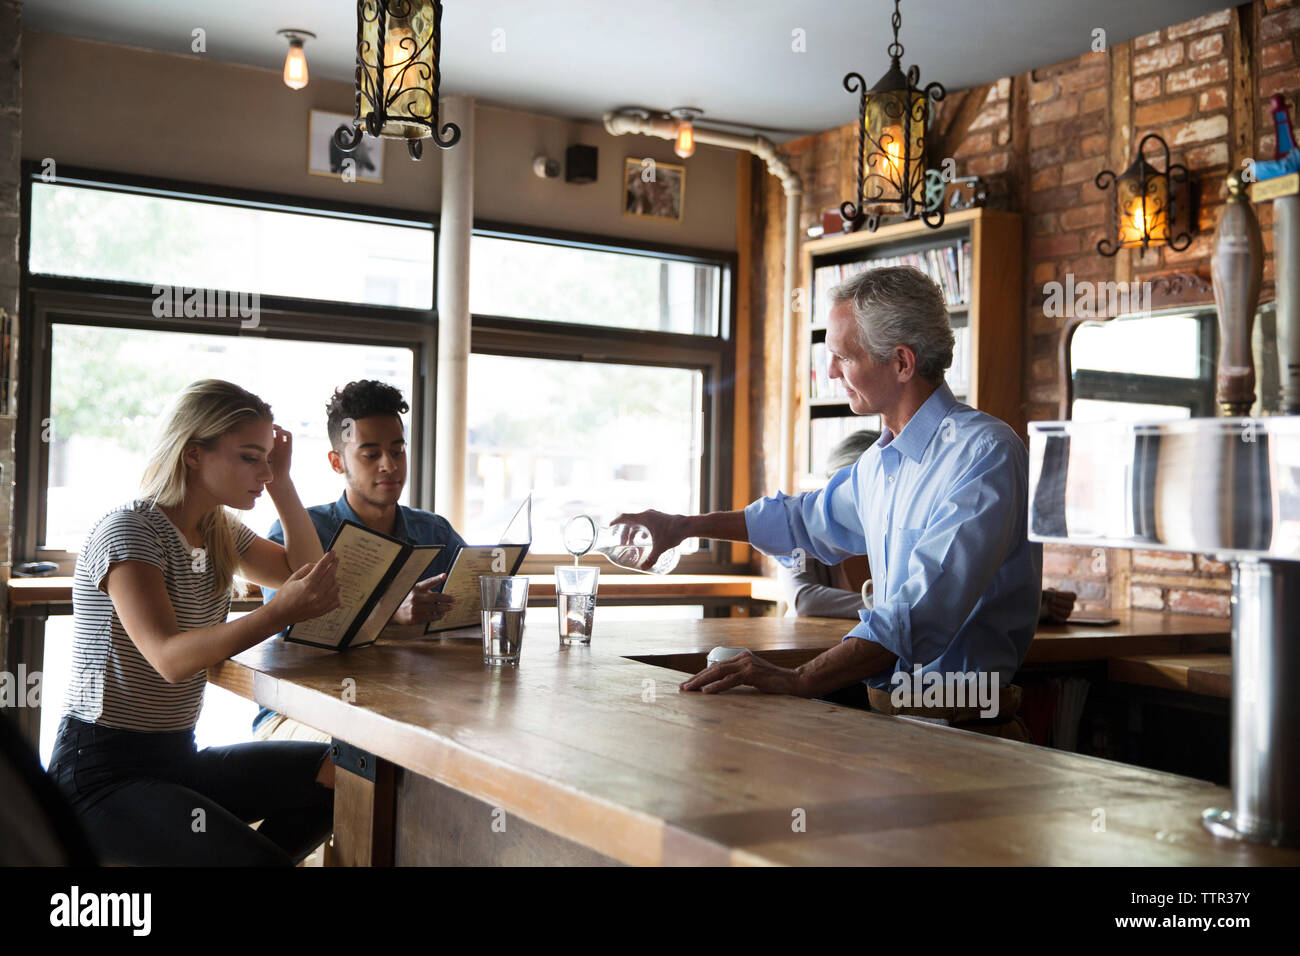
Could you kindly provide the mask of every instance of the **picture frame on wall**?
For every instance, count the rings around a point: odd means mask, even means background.
[[[384,140],[364,135],[353,152],[344,152],[333,143],[333,135],[340,125],[346,124],[351,125],[354,119],[352,115],[312,109],[310,115],[308,153],[308,172],[313,175],[341,178],[344,172],[344,161],[350,158],[355,162],[354,172],[358,182],[383,184]]]
[[[684,166],[662,162],[648,158],[626,157],[623,181],[623,214],[627,216],[680,223],[683,215],[685,176],[686,170]]]

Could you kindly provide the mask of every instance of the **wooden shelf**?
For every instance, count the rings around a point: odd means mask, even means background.
[[[836,235],[808,241],[802,245],[802,285],[815,293],[814,270],[817,265],[851,262],[884,255],[902,255],[914,248],[932,248],[936,242],[970,240],[969,302],[948,307],[954,326],[969,328],[968,379],[960,389],[948,381],[958,399],[1010,424],[1023,438],[1026,432],[1022,396],[1023,307],[1022,302],[1022,224],[1018,214],[988,209],[971,209],[948,214],[941,228],[933,230],[920,221],[884,225],[873,233],[862,232]],[[850,418],[847,399],[810,397],[811,348],[814,335],[823,338],[826,325],[812,325],[814,301],[808,311],[800,314],[802,324],[796,386],[797,404],[796,469],[803,477],[820,472],[824,462],[810,460],[812,408],[843,407]]]

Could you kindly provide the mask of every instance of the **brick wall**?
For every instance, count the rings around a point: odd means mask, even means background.
[[[20,28],[21,0],[0,0],[0,309],[14,317],[11,348],[16,351],[17,322],[19,295],[19,258],[18,253],[21,116]],[[7,582],[10,574],[13,501],[15,410],[15,402],[8,409],[0,408],[0,561],[0,587]],[[7,636],[7,600],[0,602],[0,649],[4,646]],[[12,370],[3,370],[0,375],[12,375]]]
[[[1273,137],[1267,97],[1281,92],[1293,106],[1300,88],[1300,1],[1260,0],[1182,23],[1067,61],[999,80],[976,90],[950,93],[936,111],[930,145],[957,160],[959,175],[985,175],[1004,193],[1006,206],[1022,214],[1025,228],[1025,336],[1028,347],[1021,383],[1027,420],[1058,419],[1064,384],[1057,351],[1064,319],[1043,315],[1043,284],[1073,273],[1076,280],[1131,281],[1179,272],[1201,277],[1181,301],[1212,304],[1208,283],[1212,236],[1222,209],[1225,175],[1248,157],[1272,158]],[[1227,567],[1196,555],[1046,546],[1043,584],[1075,590],[1082,608],[1133,607],[1222,616],[1229,615]],[[1095,247],[1108,229],[1109,203],[1092,180],[1103,167],[1120,173],[1132,162],[1138,141],[1155,131],[1169,142],[1173,162],[1188,166],[1199,193],[1198,232],[1186,250],[1152,249],[1143,256],[1127,250],[1107,259]],[[854,123],[792,142],[784,147],[805,183],[804,227],[851,195],[856,131]],[[780,322],[780,298],[762,298],[762,278],[752,281],[755,326]],[[754,236],[756,262],[762,260],[761,250],[781,243],[779,216],[768,215],[766,231]],[[1271,210],[1266,204],[1257,209],[1265,232],[1265,297],[1271,297]],[[754,488],[774,488],[774,465],[761,455],[755,461]],[[775,434],[752,423],[765,448],[776,448]],[[777,383],[755,379],[755,395]]]

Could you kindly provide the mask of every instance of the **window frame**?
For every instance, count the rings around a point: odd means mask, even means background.
[[[152,285],[30,273],[31,185],[41,178],[41,164],[29,159],[22,163],[19,265],[21,314],[19,402],[13,548],[17,560],[54,560],[69,574],[76,554],[35,547],[43,537],[48,480],[48,446],[40,440],[40,422],[49,417],[50,325],[66,321],[79,324],[411,347],[416,352],[410,434],[421,444],[407,474],[412,506],[433,510],[435,488],[439,243],[438,216],[370,204],[351,203],[67,166],[57,167],[58,184],[158,194],[180,199],[427,226],[434,231],[434,300],[428,310],[259,294],[261,321],[257,330],[244,330],[228,319],[158,319],[152,315]],[[735,364],[733,319],[737,305],[737,253],[476,219],[473,234],[720,266],[717,296],[718,334],[704,335],[634,330],[582,324],[472,314],[470,351],[526,357],[700,369],[703,375],[700,483],[701,511],[731,508]],[[683,557],[677,569],[690,573],[748,573],[748,565],[732,562],[730,546],[701,542],[701,552]],[[530,554],[523,565],[526,573],[549,573],[556,558],[567,561],[568,555]]]
[[[583,233],[512,226],[493,221],[475,221],[473,235],[648,257],[719,267],[717,295],[718,334],[710,335],[641,330],[543,319],[532,319],[472,313],[470,353],[530,358],[689,369],[700,371],[703,377],[699,499],[701,512],[731,508],[735,362],[735,345],[731,333],[734,317],[736,254],[714,250],[619,240]],[[702,540],[699,553],[682,556],[677,569],[685,573],[746,573],[750,568],[730,561],[731,546]],[[520,573],[549,574],[555,564],[568,563],[572,557],[565,553],[529,552]]]

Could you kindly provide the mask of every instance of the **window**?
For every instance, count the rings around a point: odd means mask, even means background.
[[[1214,373],[1217,344],[1215,317],[1213,309],[1182,310],[1150,315],[1125,315],[1106,321],[1081,324],[1069,342],[1073,397],[1071,417],[1083,420],[1157,420],[1214,414]]]
[[[52,184],[32,182],[29,269],[34,274],[208,289],[234,290],[267,295],[429,310],[433,308],[434,230],[428,223],[388,221],[314,211],[249,205],[95,185]]]
[[[324,409],[336,385],[360,378],[375,378],[398,387],[411,400],[414,356],[410,348],[60,324],[51,327],[46,529],[44,547],[76,553],[86,531],[108,510],[136,495],[148,449],[162,410],[185,385],[202,378],[220,378],[235,382],[270,403],[277,423],[293,434],[293,478],[300,496],[307,506],[333,501],[341,494],[342,480],[325,463],[329,447]],[[268,495],[242,518],[255,532],[265,535],[278,516]],[[409,504],[409,481],[402,500]]]
[[[718,336],[721,311],[722,268],[719,264],[679,260],[659,256],[478,234],[473,237],[471,249],[470,310],[475,314],[615,327],[627,329]]]
[[[466,472],[466,533],[482,541],[496,541],[520,500],[533,493],[533,545],[526,569],[540,571],[564,557],[562,528],[572,515],[589,513],[606,523],[621,512],[654,509],[685,514],[726,505],[721,435],[729,403],[731,345],[726,338],[731,268],[727,259],[602,246],[577,240],[525,238],[494,231],[473,236],[470,299],[474,319],[469,378]],[[707,570],[723,561],[724,550],[701,541],[702,553],[683,556],[680,569]]]

